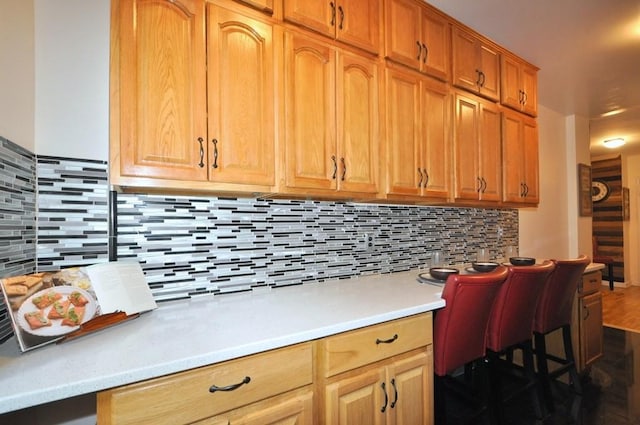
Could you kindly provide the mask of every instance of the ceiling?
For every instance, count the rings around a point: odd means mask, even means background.
[[[590,119],[590,147],[593,156],[614,153],[640,153],[640,0],[428,0],[427,2],[540,68],[538,76],[538,101],[540,105],[565,115],[577,115]],[[614,137],[624,137],[627,143],[624,147],[613,150],[602,147],[602,140]],[[605,117],[601,114],[622,109],[621,114]]]

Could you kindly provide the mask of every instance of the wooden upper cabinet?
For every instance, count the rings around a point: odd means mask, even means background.
[[[386,72],[386,129],[387,133],[386,160],[386,194],[399,195],[420,196],[422,192],[421,169],[421,144],[420,75],[387,67]]]
[[[501,156],[501,125],[499,109],[496,105],[479,98],[456,91],[455,96],[454,142],[455,194],[455,200],[484,201],[496,202],[501,200],[502,175]]]
[[[378,93],[379,87],[378,65],[373,61],[358,55],[342,52],[337,55],[336,103],[337,107],[337,139],[336,154],[339,164],[338,189],[344,191],[374,194],[378,193],[379,166],[379,99]]]
[[[502,114],[503,184],[503,201],[511,203],[534,204],[539,203],[538,176],[538,133],[535,119],[513,111],[504,110]]]
[[[473,33],[454,24],[452,32],[453,84],[456,86],[496,101],[500,101],[500,56],[498,50]]]
[[[421,84],[422,136],[422,157],[424,168],[423,194],[431,198],[448,199],[451,193],[451,180],[450,176],[451,156],[451,131],[450,126],[451,96],[446,84],[430,79],[423,79]]]
[[[445,83],[428,78],[414,72],[388,68],[386,72],[387,106],[386,193],[392,195],[417,196],[445,200],[450,196],[450,106],[450,95]]]
[[[507,54],[503,54],[501,61],[502,86],[501,88],[502,104],[532,116],[537,116],[537,68]]]
[[[271,25],[213,5],[208,5],[208,46],[207,71],[208,93],[208,160],[209,180],[216,182],[273,186],[275,182],[275,164],[274,61],[273,29]]]
[[[110,141],[112,173],[110,177],[112,184],[118,184],[130,177],[162,178],[180,180],[207,180],[207,167],[199,165],[206,161],[206,83],[205,8],[203,0],[123,0],[112,2],[112,12],[111,119]]]
[[[200,0],[151,1],[147,0],[113,1],[114,35],[112,65],[111,180],[114,184],[225,191],[268,191],[275,183],[275,73],[273,29],[271,25]]]
[[[284,19],[348,44],[373,53],[379,53],[380,23],[380,0],[284,0],[283,15]]]
[[[379,134],[378,67],[376,63],[361,56],[338,51],[329,44],[309,38],[295,32],[287,32],[285,38],[285,185],[290,189],[319,190],[318,194],[325,194],[329,191],[338,191],[374,194],[378,192],[378,144]]]
[[[286,32],[285,37],[285,146],[286,187],[297,188],[335,190],[337,186],[338,162],[335,150],[336,136],[335,121],[336,108],[335,97],[336,52],[332,47],[324,43],[313,40],[293,32]]]
[[[450,80],[450,23],[447,18],[426,4],[421,4],[414,0],[390,0],[385,2],[385,56],[394,61],[413,68],[445,81]]]

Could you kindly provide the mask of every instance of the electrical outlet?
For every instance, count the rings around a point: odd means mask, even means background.
[[[373,250],[373,236],[369,234],[365,234],[365,236],[366,250],[369,251],[369,252]]]

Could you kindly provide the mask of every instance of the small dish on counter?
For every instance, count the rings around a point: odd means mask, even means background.
[[[517,266],[530,266],[535,264],[535,258],[527,257],[510,257],[509,260],[512,265]]]
[[[484,272],[484,273],[493,271],[499,264],[496,262],[474,262],[471,267],[473,271],[478,272]]]
[[[445,267],[435,267],[429,269],[429,273],[432,278],[443,281],[446,281],[449,276],[454,274],[458,274],[460,272],[457,268]]]

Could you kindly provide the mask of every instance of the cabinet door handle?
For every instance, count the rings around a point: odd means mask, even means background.
[[[347,168],[346,163],[344,157],[341,157],[341,163],[343,170],[341,177],[341,180],[344,181],[346,176]]]
[[[527,197],[528,195],[529,189],[527,184],[525,183],[523,183],[525,191],[524,193],[524,197]]]
[[[250,376],[246,376],[242,381],[236,384],[232,384],[227,386],[221,387],[215,386],[217,385],[212,385],[209,390],[209,392],[213,393],[217,391],[221,391],[226,392],[233,391],[237,389],[243,385],[248,384],[251,380]]]
[[[420,179],[417,186],[418,186],[418,188],[422,187],[423,178],[423,174],[421,169],[418,166],[417,170],[419,174],[420,178]]]
[[[200,136],[197,140],[199,143],[199,149],[200,161],[198,165],[201,168],[205,167],[204,166],[204,145],[203,147],[204,139],[201,137]]]
[[[427,46],[423,43],[422,45],[422,49],[424,54],[423,55],[423,63],[425,63],[426,65],[428,54],[428,50]]]
[[[528,97],[526,92],[524,91],[522,91],[523,98],[522,103],[524,105],[526,105]]]
[[[483,176],[481,179],[482,181],[482,190],[483,194],[485,192],[487,188],[487,183]]]
[[[381,411],[383,414],[386,410],[388,403],[388,394],[387,394],[385,382],[382,382],[381,386],[384,396],[384,403],[381,409]]]
[[[416,41],[416,42],[418,49],[417,58],[415,58],[419,61],[421,59],[422,53],[422,46],[420,42],[421,41]]]
[[[585,305],[583,305],[583,322],[585,319],[586,321],[590,314],[590,312],[589,308]]]
[[[425,179],[423,187],[426,188],[427,188],[429,180],[429,175],[426,169],[423,169],[424,175],[425,175]]]
[[[330,25],[333,26],[335,25],[336,12],[335,5],[333,2],[330,2],[331,12],[331,18]]]
[[[478,69],[475,70],[475,71],[477,75],[476,85],[479,86],[481,86],[481,71]]]
[[[214,161],[212,167],[212,168],[217,169],[218,167],[218,148],[217,146],[218,142],[216,138],[212,139],[212,142],[214,146]]]
[[[333,170],[332,179],[335,180],[337,175],[337,163],[335,155],[332,155],[331,158],[333,165]]]
[[[394,378],[389,382],[391,382],[394,392],[394,399],[391,403],[389,407],[394,408],[397,403],[398,399],[398,393],[395,381],[395,378]]]
[[[338,9],[340,16],[340,22],[338,27],[341,31],[343,28],[344,19],[345,15],[342,6],[339,6]]]
[[[398,334],[394,334],[392,338],[384,340],[378,339],[376,339],[376,345],[381,344],[381,343],[388,344],[392,343],[398,339]]]
[[[483,87],[485,83],[486,77],[484,73],[485,72],[480,71],[480,79],[481,77],[480,87]]]

